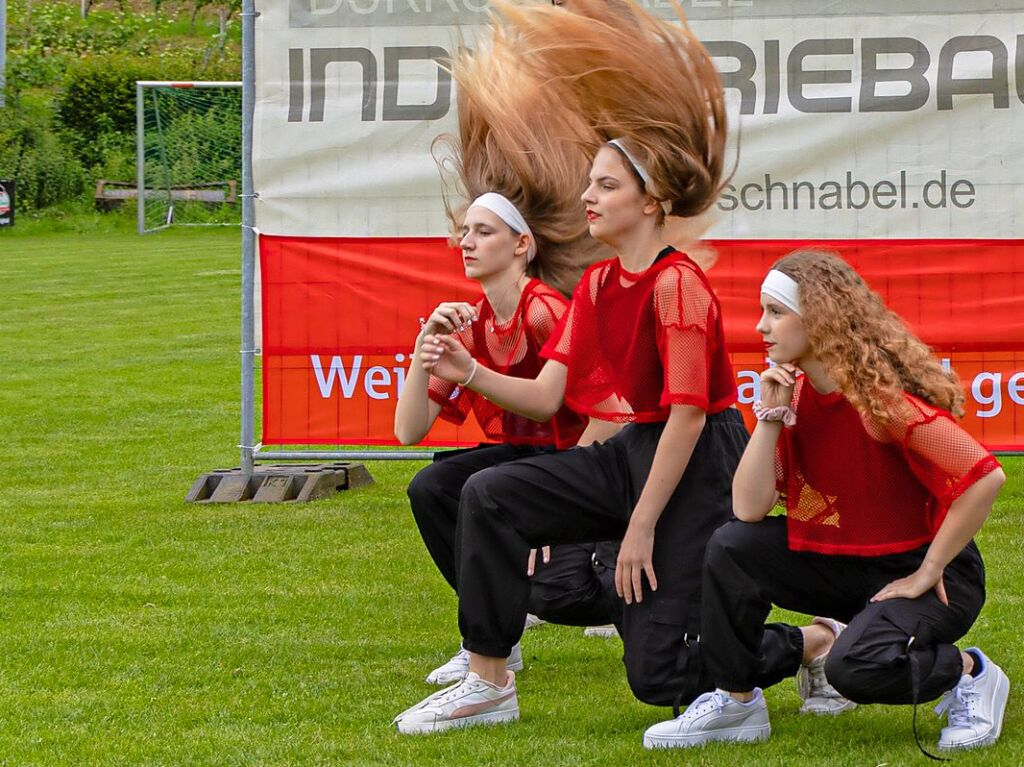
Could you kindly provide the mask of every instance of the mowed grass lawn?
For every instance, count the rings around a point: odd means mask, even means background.
[[[407,509],[403,488],[420,463],[372,463],[376,486],[307,505],[187,506],[183,495],[201,472],[238,463],[239,238],[237,231],[190,231],[139,237],[130,233],[0,234],[2,365],[0,429],[0,764],[13,765],[629,765],[925,765],[911,738],[911,708],[864,707],[836,720],[800,718],[794,687],[782,684],[767,693],[775,731],[768,745],[647,754],[639,745],[642,730],[669,713],[634,701],[624,680],[617,641],[583,639],[580,630],[543,625],[524,639],[527,668],[520,676],[522,720],[518,725],[424,738],[400,738],[389,724],[393,715],[431,691],[421,678],[458,645],[453,598],[429,562]],[[970,636],[1002,664],[1015,684],[1002,740],[994,750],[957,756],[957,764],[1016,765],[1024,764],[1024,662],[1021,591],[1022,461],[1005,460],[1010,481],[980,539],[989,569],[989,602]],[[921,731],[932,746],[941,723],[922,706]]]

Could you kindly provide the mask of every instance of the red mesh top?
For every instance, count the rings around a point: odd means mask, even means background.
[[[484,297],[477,305],[479,319],[464,331],[454,334],[477,360],[495,371],[512,376],[532,379],[537,376],[544,363],[539,353],[568,307],[568,302],[559,292],[532,278],[524,289],[513,317],[506,324],[496,324],[493,309]],[[540,423],[502,409],[475,392],[431,375],[428,393],[432,400],[442,405],[441,418],[460,425],[472,411],[488,439],[510,444],[567,447],[576,445],[587,421],[563,406],[550,421]]]
[[[864,419],[840,392],[821,395],[802,377],[794,390],[795,427],[783,427],[776,454],[777,488],[786,501],[789,548],[829,554],[872,556],[908,551],[931,542],[951,504],[973,483],[999,466],[995,458],[961,427],[948,413],[909,394],[904,394],[909,410],[905,418],[883,425]]]
[[[651,267],[637,275],[624,270],[617,258],[593,264],[585,273],[576,289],[571,308],[542,351],[543,356],[564,363],[568,369],[565,402],[577,412],[612,422],[655,422],[667,420],[672,404],[695,405],[710,413],[720,412],[736,401],[736,386],[724,339],[720,305],[705,275],[689,257],[671,248],[665,248]]]

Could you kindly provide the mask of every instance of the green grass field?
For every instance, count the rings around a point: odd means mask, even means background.
[[[456,648],[455,602],[420,543],[405,502],[404,487],[419,463],[372,463],[377,485],[304,506],[192,506],[182,500],[196,475],[238,461],[239,240],[237,231],[172,232],[141,238],[117,226],[95,235],[88,227],[50,234],[27,226],[0,234],[0,278],[7,293],[0,316],[2,336],[0,527],[0,764],[11,765],[602,765],[924,765],[910,734],[911,708],[863,707],[837,720],[802,719],[793,686],[781,685],[768,692],[775,732],[769,745],[646,754],[639,745],[643,729],[668,713],[633,701],[620,666],[618,641],[583,639],[580,630],[542,625],[523,638],[528,669],[520,675],[521,723],[427,738],[400,738],[390,726],[392,716],[431,691],[421,677]],[[1022,460],[1004,461],[1011,480],[979,539],[989,567],[989,603],[968,639],[981,644],[1020,686],[1024,683],[1021,588]],[[1002,740],[994,749],[955,757],[957,765],[1022,765],[1024,712],[1019,686],[1013,691]],[[941,722],[921,707],[921,731],[932,746]]]

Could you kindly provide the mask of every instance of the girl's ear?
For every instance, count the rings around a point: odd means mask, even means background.
[[[518,240],[514,251],[516,256],[525,256],[529,250],[530,240],[529,234],[518,234]]]

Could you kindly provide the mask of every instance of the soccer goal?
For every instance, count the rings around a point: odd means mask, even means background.
[[[138,232],[142,234],[174,225],[239,225],[241,221],[241,193],[242,131],[241,82],[179,82],[137,81],[136,86],[136,130],[137,174],[135,189],[109,181],[104,189],[107,195],[137,198]]]

